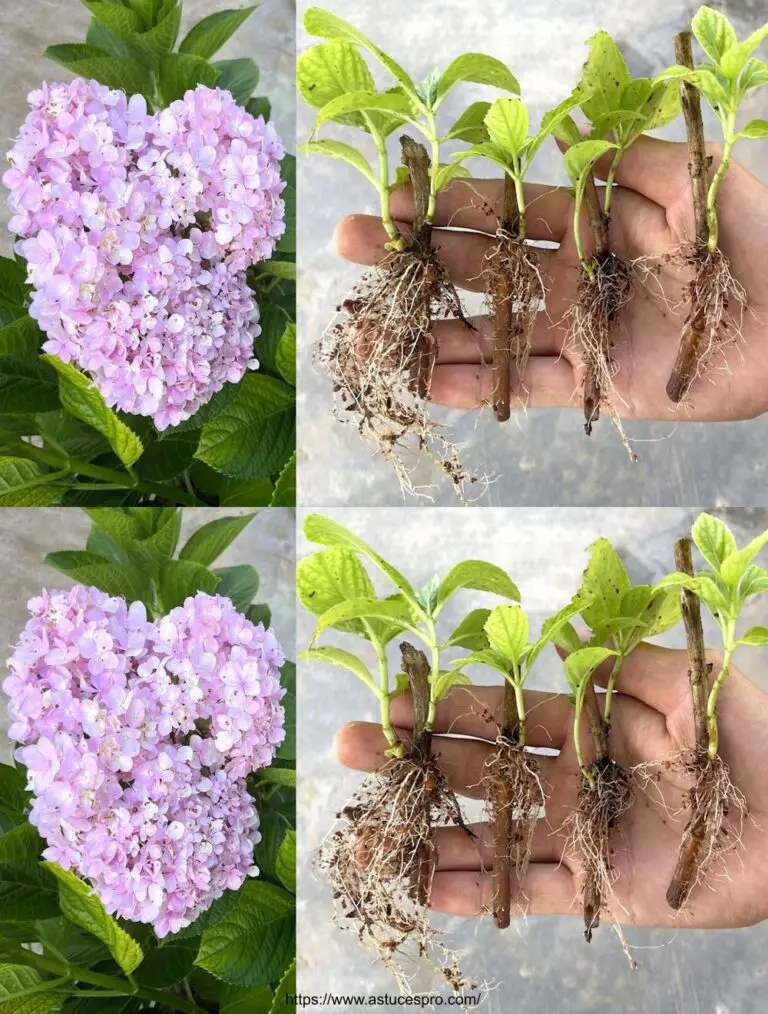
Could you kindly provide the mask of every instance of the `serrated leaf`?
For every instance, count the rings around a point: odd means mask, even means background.
[[[141,20],[137,14],[123,6],[104,0],[81,0],[95,18],[104,25],[121,41],[130,42],[133,36],[141,32],[143,26]]]
[[[311,141],[299,146],[299,150],[310,155],[316,154],[346,161],[359,171],[374,186],[378,185],[370,164],[363,154],[350,145],[339,141],[330,140]]]
[[[466,81],[493,86],[517,94],[521,93],[518,81],[502,61],[482,53],[465,53],[453,60],[439,79],[436,94],[436,105],[443,100],[450,90],[459,82]]]
[[[213,563],[229,546],[253,519],[256,515],[252,513],[247,515],[220,518],[203,525],[192,534],[179,552],[179,558],[207,566]]]
[[[580,106],[593,125],[599,124],[605,115],[619,109],[622,95],[631,78],[623,57],[615,42],[607,32],[599,31],[587,41],[591,51],[584,67],[577,91],[584,96]]]
[[[265,374],[255,373],[242,378],[236,399],[216,418],[204,424],[196,457],[224,474],[237,478],[250,479],[268,476],[279,470],[290,456],[295,443],[295,393],[287,384]]]
[[[608,658],[617,656],[615,651],[604,647],[585,647],[573,652],[564,661],[566,676],[571,687],[575,691],[584,686],[588,681],[595,669]]]
[[[727,49],[720,60],[720,69],[727,79],[735,81],[744,68],[752,54],[768,36],[768,22],[754,32],[744,41]]]
[[[701,574],[695,577],[679,572],[674,572],[664,577],[656,587],[685,587],[694,592],[713,614],[721,614],[727,612],[729,608],[729,603],[722,591],[711,577]]]
[[[726,17],[721,13],[706,6],[701,6],[696,13],[693,18],[691,27],[694,35],[704,51],[715,63],[719,63],[721,58],[725,52],[737,43],[736,33]]]
[[[247,481],[220,477],[219,492],[219,506],[224,507],[244,506],[249,507],[270,506],[274,493],[274,485],[270,479],[264,478]]]
[[[39,352],[40,347],[44,338],[35,321],[27,315],[0,329],[0,356],[16,355],[25,356],[32,356]]]
[[[64,364],[57,356],[47,355],[43,358],[50,364],[59,375],[59,396],[63,407],[71,414],[102,434],[109,442],[115,453],[125,466],[129,467],[137,461],[143,452],[143,445],[139,437],[120,420],[114,411],[107,406],[101,393],[95,386],[93,381],[70,364]]]
[[[241,26],[255,9],[257,5],[238,9],[230,9],[217,12],[202,19],[190,30],[180,44],[179,49],[180,53],[189,53],[207,59],[214,55]]]
[[[372,598],[357,598],[346,600],[330,608],[319,617],[314,636],[314,640],[326,629],[330,627],[336,627],[351,620],[372,618],[401,623],[404,627],[411,623],[411,613],[407,603],[397,600],[383,600]]]
[[[577,650],[581,643],[569,621],[581,612],[585,604],[577,597],[554,615],[546,619],[542,625],[539,639],[532,645],[526,656],[526,668],[529,672],[535,662],[547,645],[551,643],[565,648],[570,651]]]
[[[354,44],[338,39],[309,48],[298,56],[296,70],[296,82],[299,93],[310,106],[318,109],[342,95],[350,93],[375,90],[374,80],[365,62]],[[340,122],[364,127],[364,120],[358,113],[340,117]]]
[[[748,629],[739,640],[740,644],[759,646],[768,645],[768,627],[755,626]]]
[[[481,650],[488,646],[488,638],[485,629],[485,624],[490,614],[490,609],[477,609],[470,612],[458,625],[450,635],[445,645],[464,648],[473,651]]]
[[[47,845],[33,826],[25,821],[0,836],[0,863],[38,860],[43,850]]]
[[[360,91],[342,95],[330,101],[319,110],[315,125],[315,130],[319,129],[323,124],[354,112],[373,111],[401,117],[405,119],[413,117],[412,105],[408,97],[401,93],[393,92]]]
[[[8,457],[0,457],[0,507],[37,507],[48,506],[57,502],[61,495],[61,489],[49,483],[47,475],[38,466],[24,458]]]
[[[87,585],[93,585],[110,595],[123,597],[130,601],[140,600],[145,601],[149,598],[150,590],[149,576],[137,570],[115,566],[93,553],[81,551],[61,551],[47,554],[44,563],[67,575],[75,581]]]
[[[254,986],[265,985],[279,977],[292,959],[295,945],[295,902],[290,894],[277,886],[263,881],[245,882],[239,893],[237,906],[214,926],[203,931],[200,951],[194,963],[225,982],[240,986]]]
[[[280,473],[275,483],[274,490],[269,503],[269,507],[294,507],[296,503],[296,455],[294,451],[289,461]]]
[[[367,572],[353,551],[340,547],[335,547],[305,557],[298,562],[296,574],[296,594],[302,605],[315,616],[320,616],[339,603],[350,599],[374,597],[374,589]],[[339,628],[357,633],[361,636],[365,635],[364,626],[358,621],[350,621]]]
[[[212,595],[218,591],[220,578],[202,565],[188,560],[171,560],[161,566],[159,572],[159,588],[162,605],[166,612],[178,606],[183,605],[186,599],[193,596],[200,590]]]
[[[310,648],[301,653],[300,658],[304,661],[330,665],[347,670],[356,676],[371,690],[378,696],[379,690],[367,666],[353,654],[345,650],[329,646],[317,648]]]
[[[214,572],[220,580],[218,593],[229,598],[240,612],[245,612],[250,605],[258,590],[259,584],[259,573],[252,565],[242,564],[225,568],[219,568]]]
[[[475,102],[468,107],[451,126],[446,134],[446,138],[460,140],[472,144],[478,144],[488,139],[488,133],[485,123],[485,117],[491,107],[490,102]]]
[[[748,122],[742,130],[738,133],[737,137],[756,139],[761,139],[768,138],[768,120],[755,119]],[[0,333],[1,338],[2,332]]]
[[[581,615],[590,628],[594,629],[608,620],[620,615],[621,604],[625,594],[629,591],[631,584],[621,559],[606,538],[599,538],[588,549],[589,561],[583,575],[579,596],[582,602]]]
[[[200,940],[193,938],[188,940],[175,940],[149,951],[137,970],[136,977],[141,984],[155,989],[163,989],[177,985],[192,971]]]
[[[200,83],[210,88],[218,82],[220,71],[200,57],[183,53],[172,53],[160,59],[158,75],[160,89],[165,104],[168,105],[174,101],[183,97],[188,90],[193,89]]]
[[[45,980],[33,969],[26,966],[7,963],[0,963],[0,1014],[49,1014],[59,1008],[62,996],[46,992]]]
[[[570,146],[564,155],[564,164],[570,180],[574,186],[582,190],[586,175],[590,172],[595,162],[607,152],[616,148],[614,143],[603,140],[586,140]]]
[[[232,60],[218,61],[214,65],[219,74],[216,84],[218,88],[228,90],[240,105],[245,106],[252,95],[259,81],[259,69],[253,60],[249,58],[241,58]]]
[[[706,561],[717,571],[728,556],[737,550],[736,540],[728,527],[722,520],[707,513],[702,513],[697,518],[692,527],[692,538],[699,551]]]
[[[144,955],[138,943],[129,936],[106,911],[102,903],[89,886],[72,873],[63,869],[56,862],[45,862],[44,866],[58,881],[59,898],[62,914],[72,922],[93,935],[104,943],[123,972],[130,974],[141,964]]]
[[[149,70],[135,61],[107,55],[94,47],[74,44],[65,44],[47,47],[44,55],[79,76],[95,79],[110,88],[123,90],[129,95],[140,93],[146,95],[151,95],[151,79]]]
[[[724,561],[720,569],[720,574],[724,582],[732,588],[736,587],[743,576],[748,566],[754,558],[768,542],[768,529],[741,549],[731,553]]]
[[[662,72],[659,79],[685,80],[694,86],[715,110],[728,105],[728,95],[723,85],[714,72],[704,67],[695,70],[679,65],[675,65]]]
[[[460,670],[440,671],[434,682],[433,691],[434,698],[439,701],[443,699],[451,689],[457,686],[462,686],[471,685],[471,680]]]
[[[55,917],[59,914],[59,900],[56,882],[44,865],[36,861],[26,861],[0,863],[0,919],[9,921],[44,919]]]
[[[192,465],[200,436],[199,431],[183,432],[179,433],[171,429],[160,439],[154,441],[145,448],[138,467],[141,477],[151,481],[162,482],[177,477]]]
[[[56,375],[45,360],[46,357],[14,355],[0,356],[0,407],[4,414],[34,413],[52,411],[59,408],[59,393]]]
[[[529,122],[528,112],[524,104],[521,100],[513,98],[500,98],[493,103],[485,119],[485,124],[493,142],[505,150],[510,157],[519,158],[528,136]]]
[[[528,620],[524,611],[519,606],[505,605],[494,607],[485,625],[485,630],[493,650],[503,656],[512,665],[517,665],[527,646],[529,629]]]
[[[504,570],[494,564],[479,560],[466,560],[455,565],[442,581],[438,592],[436,614],[453,593],[460,589],[470,589],[487,592],[505,597],[518,602],[520,598],[520,592]]]
[[[435,178],[435,192],[440,194],[455,178],[469,178],[470,174],[459,162],[441,166]]]
[[[290,829],[286,834],[277,853],[276,864],[276,873],[283,886],[294,895],[296,891],[296,832]]]

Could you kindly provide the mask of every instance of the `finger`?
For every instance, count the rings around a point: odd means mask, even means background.
[[[434,731],[438,733],[468,736],[494,743],[497,737],[504,692],[502,686],[455,686],[438,702]],[[524,697],[528,746],[561,749],[567,737],[573,709],[566,695],[525,690]],[[413,707],[410,693],[402,693],[393,698],[391,706],[392,722],[400,727],[411,729],[413,724]]]
[[[624,153],[620,159],[615,178],[620,187],[628,187],[666,209],[681,197],[681,193],[689,193],[690,179],[688,167],[688,151],[686,143],[665,141],[642,134]],[[599,179],[606,180],[613,160],[612,152],[595,162],[594,172]]]
[[[484,798],[483,778],[486,763],[494,748],[491,744],[476,740],[434,736],[432,742],[431,753],[453,791],[470,798]],[[344,766],[370,773],[380,770],[388,760],[386,753],[388,746],[380,725],[364,722],[346,724],[338,732],[335,742],[335,755]],[[542,783],[546,791],[556,774],[555,767],[556,757],[539,755],[537,759]],[[408,742],[408,730],[398,729],[398,736],[404,744]]]
[[[671,714],[689,694],[687,651],[666,648],[642,642],[624,660],[615,683],[615,690],[632,697],[664,715]],[[600,667],[595,673],[595,682],[604,687],[607,683],[611,669],[610,665]]]
[[[434,225],[474,230],[488,234],[496,232],[502,212],[504,197],[504,181],[500,179],[461,179],[452,181],[438,196]],[[572,198],[566,188],[537,184],[524,184],[527,235],[529,239],[561,242],[567,230],[572,211]],[[414,210],[412,188],[407,184],[396,189],[391,196],[391,210],[394,217],[407,222],[413,222]]]
[[[468,318],[476,330],[470,331],[462,321],[452,319],[437,321],[433,326],[433,332],[438,344],[438,364],[487,364],[493,362],[493,321],[488,315]],[[565,335],[558,322],[553,322],[546,313],[540,312],[537,316],[536,322],[531,338],[531,356],[558,356],[562,353]]]
[[[494,387],[493,370],[489,365],[437,365],[433,372],[430,391],[430,401],[452,408],[468,409],[491,405]],[[579,394],[573,368],[566,358],[539,356],[528,360],[523,378],[524,394],[523,400],[528,407],[571,407],[576,404]]]
[[[435,831],[432,839],[437,851],[437,870],[471,870],[488,871],[493,869],[494,858],[493,829],[487,822],[468,825],[474,836],[470,837],[463,828],[447,827],[439,828]],[[563,839],[553,833],[546,819],[539,819],[532,840],[531,862],[561,862]],[[512,823],[512,832],[514,836],[518,826],[517,822]]]
[[[564,865],[546,863],[531,863],[520,885],[513,883],[513,896],[520,915],[565,914],[575,911],[578,900],[573,876]],[[473,916],[488,914],[492,911],[494,892],[493,877],[489,874],[465,871],[437,872],[432,880],[429,904],[432,909],[452,915]]]
[[[482,274],[485,258],[494,240],[490,237],[479,233],[451,231],[434,229],[431,238],[431,245],[446,268],[453,284],[470,291],[484,291]],[[387,254],[386,245],[389,239],[380,219],[374,216],[354,215],[341,220],[336,231],[336,245],[339,256],[351,262],[366,265],[373,265],[382,261]],[[542,249],[538,251],[542,269],[546,273],[554,251]],[[398,229],[404,237],[410,235],[407,223],[397,222]]]

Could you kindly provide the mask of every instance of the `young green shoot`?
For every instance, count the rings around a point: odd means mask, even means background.
[[[692,19],[692,32],[708,59],[696,64],[695,69],[677,64],[658,75],[657,82],[681,80],[692,84],[713,110],[721,126],[723,147],[722,158],[709,184],[706,200],[708,231],[707,249],[713,254],[718,248],[719,233],[717,214],[717,196],[731,161],[734,145],[741,139],[768,139],[768,121],[757,119],[749,121],[739,129],[737,125],[739,110],[748,93],[758,87],[768,84],[768,64],[752,55],[768,37],[768,22],[740,43],[732,25],[722,13],[703,5]]]

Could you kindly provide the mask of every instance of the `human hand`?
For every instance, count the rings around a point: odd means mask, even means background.
[[[611,740],[614,759],[627,768],[654,763],[654,777],[636,797],[613,842],[617,877],[610,905],[613,917],[625,925],[716,928],[752,925],[768,917],[768,854],[764,848],[768,814],[768,696],[733,668],[718,701],[719,753],[728,765],[733,782],[746,798],[748,814],[741,829],[741,846],[726,851],[710,870],[711,888],[696,887],[682,913],[674,912],[664,898],[674,868],[686,815],[682,810],[689,784],[683,771],[662,764],[693,744],[693,724],[686,652],[642,644],[627,658],[621,670],[613,706]],[[566,695],[526,691],[527,733],[530,746],[558,749],[558,756],[538,755],[546,800],[544,817],[538,822],[530,865],[521,885],[511,885],[521,914],[580,914],[581,879],[578,858],[566,853],[567,819],[576,806],[580,775],[573,742],[573,710]],[[455,793],[474,798],[482,797],[483,766],[494,749],[503,691],[501,686],[455,687],[439,705],[432,750]],[[475,840],[457,827],[436,830],[437,868],[432,884],[430,906],[437,910],[458,916],[490,913],[494,890],[492,874],[493,854],[491,829],[487,822],[473,825]],[[346,766],[372,773],[384,765],[386,742],[378,724],[352,723],[341,728],[336,741],[337,758]],[[410,698],[403,694],[392,701],[392,721],[406,739],[413,720]],[[585,727],[581,741],[589,741]]]
[[[614,329],[612,357],[616,367],[612,405],[623,418],[706,421],[734,420],[755,417],[768,409],[768,287],[765,283],[765,262],[768,252],[768,188],[734,160],[717,195],[721,248],[729,259],[733,273],[747,291],[748,307],[741,323],[742,339],[713,358],[707,375],[696,380],[685,403],[674,405],[665,393],[686,314],[686,271],[663,259],[693,237],[694,229],[687,146],[642,136],[627,150],[619,166],[610,227],[611,246],[627,262],[652,257],[659,274],[637,274],[634,296]],[[580,269],[573,233],[573,199],[565,188],[525,184],[529,239],[557,241],[558,249],[539,249],[547,292],[545,312],[540,312],[532,343],[532,353],[523,381],[531,407],[581,407],[582,349],[567,346],[567,312],[577,298]],[[432,242],[458,288],[481,291],[484,256],[493,243],[502,201],[502,180],[456,180],[439,196]],[[478,332],[472,333],[459,321],[447,320],[434,325],[439,349],[430,395],[432,401],[455,408],[475,408],[492,403],[493,383],[491,325],[489,317],[472,318]],[[358,264],[375,264],[384,257],[387,238],[378,218],[356,215],[343,219],[336,233],[339,255]],[[392,194],[392,213],[405,234],[414,215],[409,187],[401,187]],[[715,156],[712,172],[718,167],[719,147],[710,144],[708,151]],[[587,221],[581,228],[589,251]],[[472,231],[448,231],[448,226]]]

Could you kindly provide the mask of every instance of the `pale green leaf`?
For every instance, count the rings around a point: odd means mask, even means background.
[[[691,27],[694,35],[704,51],[715,63],[719,63],[724,53],[737,44],[737,36],[731,24],[723,14],[707,6],[701,6],[696,13],[693,18]]]
[[[692,527],[692,538],[699,551],[706,561],[718,572],[726,557],[737,550],[736,540],[727,526],[722,520],[707,513],[702,513],[697,518]]]
[[[519,158],[528,136],[529,122],[528,112],[523,102],[519,99],[504,97],[494,101],[485,119],[485,123],[492,141],[506,151],[510,157]]]
[[[466,560],[455,565],[442,581],[438,593],[436,615],[453,593],[460,589],[471,589],[495,594],[516,601],[520,601],[520,591],[504,570],[496,565],[485,561],[477,560]]]
[[[63,491],[50,483],[49,477],[34,463],[24,458],[8,457],[0,457],[0,507],[42,507],[57,503]]]
[[[368,161],[363,154],[349,144],[334,140],[324,140],[322,141],[311,141],[299,146],[299,150],[311,155],[318,154],[346,161],[359,171],[373,186],[378,186],[378,182]]]
[[[310,648],[301,653],[299,657],[304,661],[329,665],[347,670],[356,676],[371,690],[378,696],[380,691],[366,665],[352,653],[332,646],[324,646],[326,647]]]
[[[457,83],[464,81],[488,85],[508,91],[516,95],[520,93],[520,87],[518,81],[503,62],[494,57],[480,53],[464,53],[453,60],[446,69],[437,83],[436,100],[435,105],[439,104]]]
[[[521,607],[506,604],[495,607],[492,611],[485,625],[485,630],[492,648],[506,659],[512,665],[517,666],[528,644],[529,626],[527,616]]]

